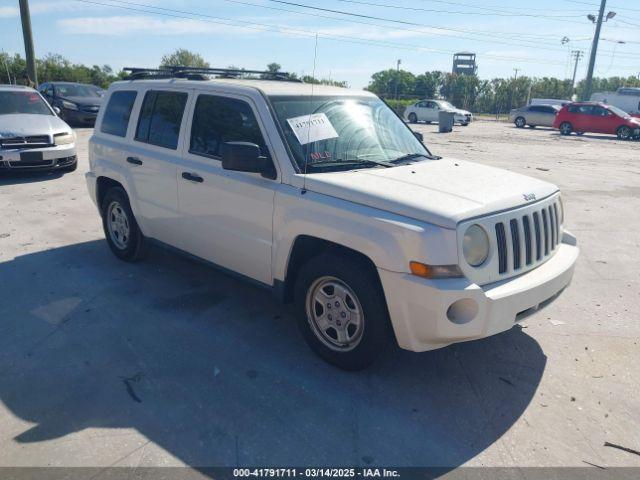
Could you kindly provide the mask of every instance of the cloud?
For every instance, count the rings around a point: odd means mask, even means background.
[[[7,18],[14,17],[19,15],[19,10],[17,7],[3,6],[1,7],[0,8],[0,18]]]
[[[240,33],[255,32],[255,30],[244,27],[215,23],[194,19],[161,19],[148,16],[113,16],[109,17],[82,17],[58,20],[57,25],[64,33],[71,34],[119,36],[146,34],[151,35],[170,35]]]

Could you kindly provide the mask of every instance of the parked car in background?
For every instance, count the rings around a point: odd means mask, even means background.
[[[618,108],[628,113],[633,116],[640,116],[640,88],[628,87],[621,87],[615,92],[599,92],[593,93],[590,100],[594,102],[601,102]]]
[[[99,111],[104,93],[102,89],[93,85],[67,82],[48,82],[40,85],[39,90],[42,95],[51,105],[60,109],[60,117],[68,123],[74,125],[88,125],[92,126],[94,124]]]
[[[37,91],[29,87],[0,85],[0,171],[23,169],[55,169],[72,172],[77,166],[75,142],[75,134],[69,126],[57,116],[54,110]]]
[[[569,135],[573,132],[580,134],[587,132],[617,135],[619,139],[627,140],[640,137],[640,119],[631,116],[619,108],[597,102],[576,102],[565,106],[559,111],[552,127],[558,129],[562,135]]]
[[[180,78],[154,78],[155,70],[112,83],[89,144],[88,190],[102,218],[107,244],[116,257],[129,262],[141,258],[151,238],[265,285],[283,300],[295,302],[297,324],[310,347],[327,361],[349,370],[367,367],[393,340],[407,350],[425,351],[510,330],[520,318],[555,298],[570,283],[578,253],[575,238],[564,229],[564,213],[558,187],[544,181],[468,161],[435,156],[383,101],[370,92],[288,81],[227,78],[244,71],[212,70],[225,77],[208,80],[179,69]]]
[[[439,111],[454,112],[454,122],[466,127],[473,119],[471,112],[457,108],[447,101],[441,100],[422,100],[406,108],[404,115],[405,119],[411,123],[416,123],[420,121],[428,123],[439,123]]]
[[[534,98],[530,100],[529,105],[557,105],[561,107],[570,103],[572,103],[572,100],[554,99],[538,98]]]
[[[528,126],[534,128],[537,126],[543,126],[552,127],[556,114],[562,107],[558,105],[528,105],[520,108],[511,110],[509,120],[514,123],[516,127],[521,128]]]

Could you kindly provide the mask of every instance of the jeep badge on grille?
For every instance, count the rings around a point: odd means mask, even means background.
[[[534,193],[529,193],[527,194],[523,194],[524,200],[527,201],[531,201],[536,200],[536,197]]]

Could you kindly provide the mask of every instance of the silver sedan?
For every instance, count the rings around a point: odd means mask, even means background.
[[[528,125],[533,128],[537,126],[541,126],[552,127],[556,114],[560,110],[560,106],[554,105],[528,105],[517,109],[511,110],[509,119],[519,128],[523,128]]]

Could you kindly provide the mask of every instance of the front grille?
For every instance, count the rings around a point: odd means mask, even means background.
[[[51,139],[48,135],[41,135],[37,136],[15,137],[0,139],[0,147],[6,149],[42,148],[52,145]]]
[[[557,200],[551,204],[547,203],[537,209],[515,217],[495,223],[496,240],[498,259],[498,274],[504,274],[510,271],[514,272],[542,261],[553,254],[561,240],[561,227],[558,214]]]
[[[53,166],[53,160],[24,160],[22,161],[17,161],[13,162],[13,161],[8,162],[11,167],[15,168],[19,168],[26,167],[26,168],[33,167],[38,167]]]

